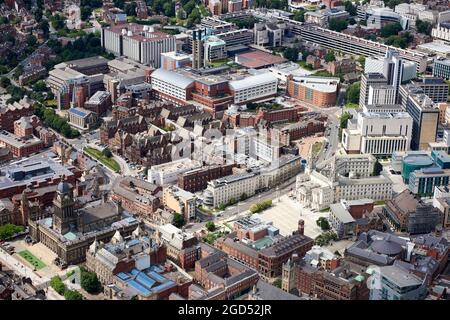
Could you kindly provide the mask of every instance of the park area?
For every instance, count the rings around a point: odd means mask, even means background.
[[[112,170],[117,173],[120,171],[120,165],[111,157],[107,157],[102,151],[89,147],[84,147],[84,152],[96,159],[106,166]]]
[[[34,267],[37,270],[44,269],[42,268],[46,267],[46,264],[44,263],[30,252],[28,250],[25,250],[18,252],[18,254]]]

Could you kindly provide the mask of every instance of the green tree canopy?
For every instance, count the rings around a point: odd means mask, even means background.
[[[347,128],[347,124],[348,120],[352,118],[353,117],[350,113],[346,112],[345,112],[340,119],[340,128],[343,129]]]
[[[19,226],[12,224],[8,223],[0,226],[0,240],[6,240],[10,238],[16,234],[25,230],[23,226]]]
[[[305,10],[298,10],[294,11],[294,13],[293,20],[301,22],[304,22],[305,20],[304,18]]]
[[[379,176],[381,172],[383,169],[383,167],[378,160],[377,160],[374,165],[373,171],[372,174],[374,176]]]
[[[0,86],[4,88],[7,88],[11,83],[10,79],[6,77],[4,77],[4,76],[0,78]]]
[[[351,16],[355,16],[357,13],[357,7],[353,5],[354,4],[350,1],[345,1],[344,3],[345,9],[350,15]]]
[[[332,50],[328,50],[328,52],[326,54],[324,58],[326,62],[331,62],[336,60],[335,56],[335,52]]]
[[[328,221],[325,217],[321,217],[316,220],[316,224],[324,231],[326,231],[330,229],[330,226]]]
[[[349,86],[346,92],[346,98],[347,102],[353,103],[355,104],[359,103],[360,91],[360,82],[355,82]]]
[[[83,296],[78,291],[74,290],[66,290],[64,294],[64,298],[67,300],[83,300]]]
[[[416,30],[420,33],[428,35],[432,35],[431,34],[432,25],[429,22],[420,20],[421,19],[417,19],[416,22]]]
[[[59,276],[53,276],[50,281],[50,285],[58,294],[63,295],[65,294],[66,288],[65,284],[64,284]]]
[[[380,35],[385,38],[387,38],[391,36],[396,35],[401,31],[403,30],[401,24],[398,22],[387,23],[384,27],[382,27],[380,31]]]
[[[348,23],[345,19],[337,18],[331,18],[329,22],[329,29],[335,31],[340,32],[348,28]]]
[[[81,286],[86,292],[96,294],[94,293],[98,293],[102,290],[102,286],[95,272],[90,272],[83,268],[81,268]]]
[[[105,157],[110,158],[112,157],[112,153],[109,148],[104,148],[102,152]]]
[[[173,217],[173,219],[172,224],[178,228],[181,228],[185,223],[185,221],[184,216],[178,213],[175,213]]]
[[[295,62],[298,60],[299,50],[298,48],[285,48],[284,52],[283,53],[284,57],[289,60]]]
[[[205,224],[205,228],[206,227],[208,231],[212,232],[216,230],[216,227],[213,221],[209,221]]]
[[[281,278],[277,278],[273,283],[273,287],[274,286],[281,289],[282,285],[282,280]]]
[[[45,81],[41,80],[37,81],[33,86],[33,91],[38,92],[42,92],[47,90],[47,86]]]

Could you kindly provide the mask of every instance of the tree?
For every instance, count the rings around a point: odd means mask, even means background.
[[[328,221],[325,217],[321,217],[316,220],[316,224],[323,230],[321,231],[326,231],[330,229],[330,226]]]
[[[36,82],[33,86],[33,91],[38,92],[42,92],[47,90],[46,82],[42,80],[40,80]]]
[[[389,8],[394,9],[395,7],[396,6],[400,4],[405,2],[408,3],[409,3],[409,1],[401,0],[384,0],[385,3]]]
[[[50,285],[58,294],[63,295],[65,294],[66,288],[65,284],[64,284],[59,276],[55,276],[51,278]]]
[[[171,17],[175,16],[175,7],[171,1],[164,3],[163,8],[163,12],[165,16]]]
[[[277,278],[273,283],[273,287],[274,286],[281,289],[282,285],[282,280],[281,278]]]
[[[95,272],[90,272],[83,268],[80,268],[81,274],[81,287],[87,292],[93,294],[98,293],[102,290],[102,286]]]
[[[289,60],[295,62],[298,60],[299,50],[300,49],[294,48],[285,48],[284,52],[283,53],[284,57]]]
[[[14,79],[18,80],[19,76],[23,74],[23,71],[24,69],[22,65],[18,65],[14,71],[13,75]]]
[[[13,224],[8,223],[0,226],[0,240],[6,240],[10,238],[16,234],[23,231],[25,227],[21,226],[17,226]]]
[[[335,31],[340,32],[348,28],[348,23],[345,19],[337,18],[332,18],[329,22],[329,29]]]
[[[181,228],[185,223],[184,216],[182,214],[176,213],[175,213],[173,217],[173,219],[172,224],[178,228]]]
[[[416,28],[418,32],[423,34],[430,35],[431,35],[431,31],[432,27],[430,23],[426,21],[423,21],[419,19],[417,19],[416,22]]]
[[[380,164],[378,160],[377,160],[374,165],[373,169],[372,176],[379,176],[382,170],[383,170],[383,166]]]
[[[357,10],[356,5],[355,7],[351,1],[345,1],[344,3],[345,9],[350,15],[351,16],[355,16],[357,14]]]
[[[124,10],[128,17],[129,16],[136,16],[136,9],[137,7],[136,2],[133,1],[133,2],[125,4]]]
[[[216,230],[216,227],[213,221],[209,221],[205,224],[205,228],[206,227],[208,231],[212,232]]]
[[[78,291],[74,290],[66,290],[64,293],[64,298],[67,300],[83,300],[83,296]]]
[[[248,197],[249,196],[245,193],[242,193],[240,197],[240,201],[245,201]]]
[[[191,0],[189,1],[185,4],[183,6],[184,11],[185,11],[187,16],[189,16],[195,7],[195,3],[194,0]]]
[[[93,10],[92,7],[88,6],[82,6],[80,9],[80,14],[81,20],[86,21],[88,20],[91,15]]]
[[[11,83],[10,79],[6,77],[1,77],[0,80],[0,86],[4,88],[8,87]]]
[[[364,68],[365,66],[365,62],[366,58],[365,57],[361,55],[362,56],[359,56],[357,60],[361,67]]]
[[[112,153],[109,148],[104,148],[106,149],[103,149],[102,153],[105,157],[110,158],[112,157]]]
[[[331,62],[336,60],[334,51],[333,50],[329,50],[325,56],[324,58],[326,62]]]
[[[347,90],[346,95],[347,102],[356,104],[359,103],[360,91],[360,82],[356,82],[352,84],[351,84]]]
[[[305,21],[304,16],[305,12],[302,8],[302,10],[296,10],[294,13],[293,20],[301,22],[304,22]]]
[[[347,128],[347,124],[348,120],[352,118],[353,116],[347,112],[345,112],[342,116],[340,120],[340,128],[343,129]]]
[[[380,31],[380,35],[384,38],[387,38],[391,36],[396,35],[401,31],[403,30],[403,29],[400,23],[398,22],[387,23],[384,27],[382,27]]]
[[[114,0],[113,2],[115,7],[122,9],[124,9],[125,3],[125,1],[123,0]]]
[[[27,43],[28,46],[30,47],[34,47],[37,43],[37,39],[36,37],[32,35],[28,35],[26,39]]]

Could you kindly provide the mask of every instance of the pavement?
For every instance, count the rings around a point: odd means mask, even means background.
[[[7,252],[0,248],[0,260],[16,273],[20,275],[25,277],[29,277],[33,282],[33,284],[37,285],[41,285],[49,281],[49,278],[40,276],[32,269],[26,264],[19,260],[16,255],[9,255]]]
[[[281,235],[286,236],[291,234],[298,229],[298,223],[299,219],[304,219],[305,225],[304,234],[309,237],[315,238],[322,233],[322,230],[317,226],[316,221],[319,217],[328,217],[329,212],[314,212],[309,209],[302,206],[295,199],[291,198],[287,195],[284,195],[273,201],[273,204],[271,208],[265,210],[258,215],[264,220],[268,222],[271,221],[275,227],[279,229]]]

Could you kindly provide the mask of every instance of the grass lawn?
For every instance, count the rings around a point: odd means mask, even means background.
[[[85,152],[99,161],[111,169],[116,172],[120,172],[120,166],[114,159],[104,156],[102,152],[99,150],[93,148],[87,147],[85,147],[84,150]]]
[[[50,99],[45,101],[45,105],[48,107],[56,107],[57,105],[57,101],[54,99]]]
[[[296,62],[300,67],[306,70],[310,71],[314,70],[313,69],[310,64],[306,64],[306,61],[300,60]]]
[[[26,260],[33,266],[34,266],[36,270],[39,270],[47,266],[46,265],[45,263],[44,263],[30,252],[27,250],[22,250],[24,251],[20,251],[18,254]]]
[[[320,151],[322,147],[323,142],[316,142],[312,147],[312,153],[315,155],[317,155]]]
[[[226,64],[230,61],[231,61],[230,59],[226,58],[225,59],[221,59],[209,62],[207,63],[211,66],[214,67],[218,67]]]
[[[330,210],[329,206],[328,208],[325,208],[319,211],[319,212],[323,212],[321,213],[325,212],[329,212]]]
[[[378,200],[380,201],[376,201],[375,200],[374,205],[385,205],[386,202],[383,200]]]
[[[354,103],[349,102],[349,104],[348,102],[345,106],[345,108],[354,109],[358,109],[359,107],[359,105]]]

